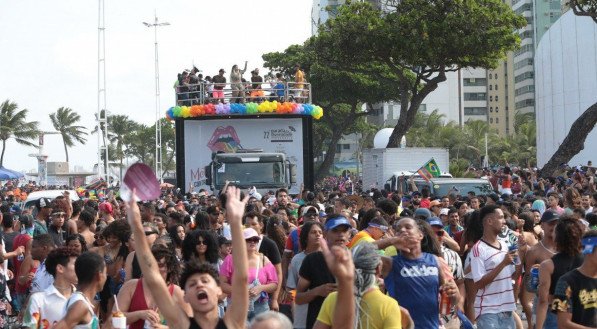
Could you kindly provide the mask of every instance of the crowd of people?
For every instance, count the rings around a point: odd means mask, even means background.
[[[293,80],[289,81],[280,73],[270,73],[262,77],[257,67],[250,72],[251,78],[247,81],[243,76],[247,69],[247,62],[246,62],[241,70],[237,64],[233,65],[229,74],[229,80],[225,77],[226,72],[224,68],[219,69],[218,74],[204,77],[196,67],[190,70],[185,70],[178,75],[174,85],[177,97],[177,105],[183,105],[190,106],[205,103],[244,103],[248,101],[260,103],[265,100],[292,101],[303,103],[309,98],[309,89],[305,87],[306,82],[305,74],[301,69],[299,64],[295,64]]]
[[[490,174],[497,177],[495,192],[484,195],[431,195],[427,189],[399,192],[372,189],[366,191],[342,189],[338,186],[290,195],[285,188],[261,194],[230,187],[218,195],[203,190],[185,194],[173,189],[165,192],[157,201],[125,202],[112,192],[104,198],[73,201],[67,192],[53,200],[40,198],[33,209],[17,209],[7,200],[0,205],[2,220],[0,295],[1,327],[52,328],[265,328],[569,328],[596,328],[597,322],[597,196],[593,168],[562,168],[561,178],[542,180],[532,171],[506,167]],[[522,188],[518,190],[513,180],[519,178]]]

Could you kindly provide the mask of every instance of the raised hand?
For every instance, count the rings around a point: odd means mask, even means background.
[[[242,225],[242,219],[249,196],[248,194],[240,201],[241,190],[234,186],[228,186],[226,192],[226,214],[229,224],[237,223]]]
[[[329,270],[335,276],[338,281],[347,281],[352,283],[354,279],[354,272],[355,268],[352,260],[352,256],[350,252],[347,248],[338,246],[332,246],[332,249],[328,248],[327,243],[323,238],[320,238],[320,243],[325,260]]]

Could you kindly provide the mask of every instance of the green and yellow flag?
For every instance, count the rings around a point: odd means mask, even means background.
[[[439,177],[441,173],[441,172],[435,160],[433,158],[427,162],[417,171],[419,175],[427,181],[434,177]]]

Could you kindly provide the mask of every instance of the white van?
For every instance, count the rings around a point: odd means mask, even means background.
[[[63,195],[64,190],[44,190],[42,191],[37,191],[30,193],[27,197],[26,201],[21,205],[21,209],[27,209],[36,206],[36,201],[43,197],[52,200],[59,196]],[[80,199],[76,191],[72,190],[67,190],[70,194],[70,201],[77,201]]]

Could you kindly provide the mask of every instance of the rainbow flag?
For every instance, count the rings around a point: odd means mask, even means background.
[[[432,158],[421,167],[417,172],[419,175],[427,181],[434,177],[439,177],[441,173],[441,172],[435,160]]]

